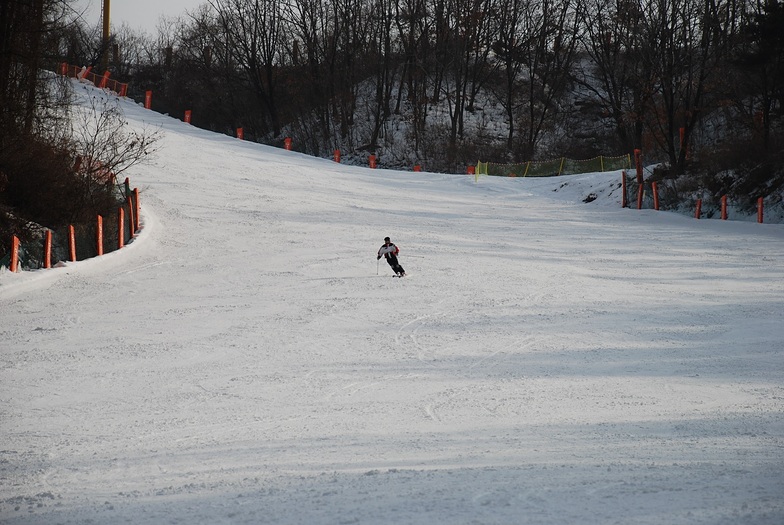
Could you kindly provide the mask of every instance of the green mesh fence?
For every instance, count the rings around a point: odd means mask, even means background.
[[[621,156],[613,157],[601,156],[584,160],[578,160],[563,158],[546,161],[532,161],[516,164],[478,163],[476,173],[497,176],[526,177],[545,177],[618,170],[631,168],[631,159],[629,154]]]

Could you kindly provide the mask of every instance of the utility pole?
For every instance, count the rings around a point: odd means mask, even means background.
[[[110,45],[110,0],[103,0],[102,9],[102,23],[103,27],[102,40],[102,67],[104,71],[108,69]]]

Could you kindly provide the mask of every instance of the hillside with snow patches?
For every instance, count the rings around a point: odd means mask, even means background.
[[[542,179],[480,177],[359,168],[213,134],[121,100],[130,125],[162,129],[161,149],[149,164],[131,169],[131,184],[140,188],[143,230],[129,246],[105,256],[52,269],[0,274],[0,520],[8,525],[61,523],[402,524],[781,524],[784,513],[784,225],[696,219],[674,213],[621,209],[617,172]],[[398,280],[375,254],[387,235],[399,246],[407,277]],[[107,96],[91,87],[76,85],[78,97]]]

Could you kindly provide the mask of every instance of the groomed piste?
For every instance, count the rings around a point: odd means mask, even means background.
[[[129,174],[141,192],[141,231],[131,244],[108,255],[52,269],[0,274],[0,520],[3,524],[262,524],[781,524],[784,518],[784,225],[697,219],[671,213],[621,209],[618,171],[543,179],[469,176],[353,167],[203,131],[124,100],[122,106],[131,125],[160,127],[165,133],[155,160]],[[377,267],[376,252],[387,235],[397,244],[408,277],[394,280],[388,266]],[[90,86],[78,85],[78,97],[110,96]]]

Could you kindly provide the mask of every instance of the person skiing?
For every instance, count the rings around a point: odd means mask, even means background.
[[[382,256],[385,256],[388,263],[398,277],[403,277],[406,275],[404,269],[399,263],[397,257],[399,250],[395,244],[391,242],[390,237],[385,237],[384,244],[378,251],[377,260],[379,260]]]

